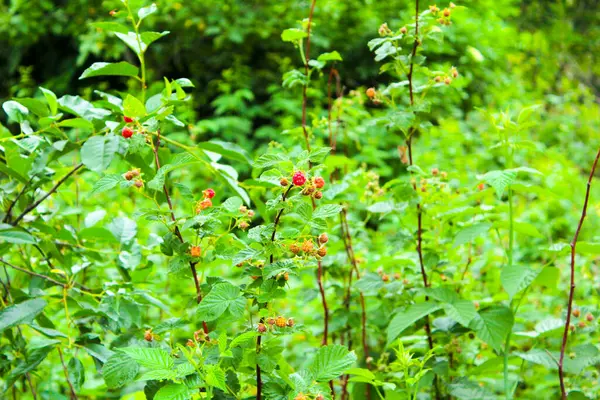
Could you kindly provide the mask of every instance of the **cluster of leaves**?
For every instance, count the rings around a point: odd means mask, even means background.
[[[566,113],[590,114],[590,124],[600,124],[591,91],[566,80],[564,97],[532,98],[545,104],[497,112],[491,99],[502,99],[503,85],[468,91],[487,70],[480,63],[491,55],[459,40],[462,30],[471,28],[465,6],[411,4],[401,18],[370,29],[378,38],[361,41],[380,65],[381,85],[346,93],[341,79],[353,57],[341,39],[331,36],[340,46],[311,57],[311,38],[323,48],[326,36],[318,2],[312,1],[297,27],[279,30],[281,41],[298,54],[280,63],[280,87],[273,88],[272,125],[256,129],[256,137],[270,140],[253,152],[245,141],[228,142],[233,133],[249,134],[251,119],[264,117],[252,107],[257,97],[244,80],[244,68],[224,71],[213,117],[188,124],[198,81],[176,76],[154,79],[162,70],[148,65],[170,32],[146,30],[147,22],[162,15],[157,5],[125,0],[113,5],[110,21],[95,21],[92,28],[121,42],[120,51],[108,51],[109,58],[127,49],[126,61],[92,63],[79,77],[93,83],[115,78],[128,83],[126,92],[102,87],[86,95],[56,95],[49,87],[2,103],[14,133],[0,126],[2,223],[0,227],[0,263],[4,268],[0,314],[2,391],[4,396],[63,398],[233,399],[428,398],[484,399],[560,395],[557,368],[567,310],[559,266],[567,265],[568,238],[575,230],[584,185],[577,163],[593,157],[582,151],[573,157],[564,153],[582,142],[543,136],[544,132],[567,122],[553,111],[568,102]],[[586,278],[577,293],[565,367],[570,398],[592,398],[600,392],[595,366],[600,360],[595,340],[598,243],[583,241],[576,247],[584,260],[577,272]],[[201,142],[196,134],[217,133],[220,138]],[[590,133],[582,129],[580,135],[585,143]],[[598,220],[597,206],[589,217]]]

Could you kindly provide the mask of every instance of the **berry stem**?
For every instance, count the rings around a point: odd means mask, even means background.
[[[568,339],[572,309],[575,286],[575,270],[576,248],[578,239],[584,220],[586,216],[592,180],[600,157],[600,149],[599,149],[594,160],[587,183],[585,198],[581,214],[577,228],[573,238],[570,244],[571,249],[570,266],[570,287],[568,300],[567,313],[563,334],[560,356],[558,363],[558,367],[561,392],[561,396],[563,400],[567,400],[567,394],[564,381],[564,373],[563,364],[566,347]]]
[[[69,377],[69,375],[66,364],[65,365],[63,354],[61,349],[58,345],[57,348],[64,373],[66,379],[70,390],[70,398],[76,400],[78,399],[78,397],[75,390],[73,385]]]
[[[181,243],[185,242],[177,224],[177,220],[175,216],[173,207],[166,183],[166,177],[163,185],[163,189],[170,212],[171,219],[174,225],[174,232]],[[196,267],[197,262],[190,261],[189,263],[194,281],[196,292],[196,298],[197,304],[200,304],[202,300],[202,295]],[[160,130],[158,130],[156,136],[157,138],[153,149],[157,171],[161,168],[160,164],[158,150],[161,138],[160,134]],[[206,321],[202,321],[203,330],[205,334],[208,334],[208,328]]]

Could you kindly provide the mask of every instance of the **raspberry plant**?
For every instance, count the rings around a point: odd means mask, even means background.
[[[31,97],[17,97],[2,104],[13,131],[0,130],[1,222],[0,264],[4,267],[0,313],[2,398],[143,398],[159,400],[208,399],[477,399],[545,397],[566,399],[593,398],[598,392],[596,366],[600,353],[590,336],[596,333],[596,307],[589,284],[583,283],[585,294],[577,293],[580,274],[592,282],[598,245],[583,240],[587,212],[596,211],[592,183],[600,152],[593,161],[585,187],[570,188],[583,198],[583,208],[574,220],[549,187],[563,178],[539,161],[547,145],[535,131],[546,111],[538,103],[499,110],[493,103],[474,111],[466,100],[466,86],[476,83],[478,49],[460,44],[461,30],[471,11],[462,5],[425,5],[419,0],[370,29],[367,46],[381,75],[375,84],[348,89],[354,77],[344,76],[354,54],[343,54],[344,43],[329,40],[325,13],[330,5],[314,0],[304,3],[305,18],[276,32],[290,53],[280,60],[281,85],[269,88],[269,108],[262,111],[246,80],[251,75],[236,57],[215,84],[197,88],[192,79],[161,75],[162,69],[148,62],[170,33],[156,28],[162,5],[122,0],[91,25],[99,37],[111,36],[127,49],[123,61],[91,63],[78,78],[91,88],[80,95],[56,95],[57,88],[42,87]],[[213,117],[194,122],[194,108],[216,86]],[[276,113],[277,127],[249,127],[244,117]],[[256,147],[250,152],[241,136],[255,130]],[[560,241],[564,229],[575,236],[568,244]]]

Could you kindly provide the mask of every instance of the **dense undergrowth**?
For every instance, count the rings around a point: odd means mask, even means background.
[[[600,393],[597,334],[600,243],[594,228],[599,221],[599,190],[594,183],[600,123],[596,58],[597,11],[558,2],[492,2],[428,4],[421,1],[376,3],[358,1],[262,2],[250,6],[243,1],[146,3],[133,1],[73,2],[58,10],[43,2],[11,3],[0,24],[0,37],[11,46],[5,65],[5,126],[0,124],[0,232],[1,295],[0,328],[2,398],[57,399],[395,399],[596,398]],[[43,39],[51,31],[62,39]]]

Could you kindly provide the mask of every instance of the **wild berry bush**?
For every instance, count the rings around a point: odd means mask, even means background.
[[[348,36],[322,28],[345,17],[354,1],[293,3],[291,15],[302,12],[301,20],[288,20],[281,2],[266,2],[264,15],[244,2],[160,3],[106,1],[104,18],[93,17],[81,56],[106,48],[106,58],[86,65],[72,94],[48,83],[34,91],[22,80],[2,107],[9,122],[0,128],[1,265],[0,360],[2,398],[47,399],[395,399],[598,398],[600,351],[597,342],[599,244],[593,230],[599,216],[598,193],[593,181],[600,152],[595,135],[600,123],[593,82],[579,82],[582,72],[566,73],[574,64],[564,61],[564,75],[554,82],[550,63],[527,64],[539,55],[554,57],[548,47],[534,45],[540,33],[521,32],[522,54],[497,38],[510,39],[511,9],[494,12],[492,4],[439,5],[410,2],[399,10],[361,3],[368,21],[384,16],[366,31],[347,27]],[[207,35],[216,35],[216,51],[195,56],[220,66],[232,43],[259,32],[274,70],[250,68],[243,48],[217,76],[194,79],[171,74],[159,55],[168,53],[169,20],[184,44],[181,20]],[[361,86],[348,72],[362,73],[369,66],[375,83]],[[226,23],[235,11],[250,14],[233,27]],[[369,62],[357,61],[352,45],[370,54]],[[535,19],[529,5],[520,10],[525,25]],[[496,65],[501,61],[522,66],[510,74]],[[207,7],[205,16],[193,15],[194,7]],[[199,108],[212,114],[197,119]],[[88,28],[68,25],[75,33]]]

